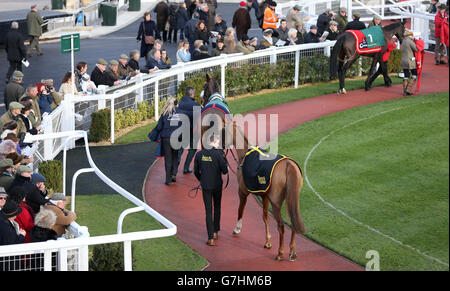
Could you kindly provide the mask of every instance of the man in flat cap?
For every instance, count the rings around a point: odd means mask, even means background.
[[[129,66],[128,63],[129,58],[128,55],[124,54],[121,54],[119,58],[119,62],[118,69],[121,79],[125,79],[129,74],[132,78],[133,77],[138,74],[137,73],[134,69]]]
[[[353,20],[354,21],[349,22],[345,28],[345,30],[361,30],[366,29],[366,25],[362,22],[360,20],[361,14],[358,12],[354,12],[352,16]]]
[[[3,130],[2,129],[5,124],[13,120],[17,122],[17,136],[20,136],[26,134],[26,128],[21,118],[19,118],[19,115],[24,107],[22,104],[14,101],[9,104],[9,110],[4,113],[0,118],[0,134]]]
[[[114,81],[108,77],[108,75],[106,72],[106,68],[108,64],[103,58],[101,58],[97,60],[97,62],[96,66],[94,69],[91,74],[91,79],[98,88],[99,85],[114,86],[120,84],[120,80]]]
[[[335,20],[338,24],[338,28],[341,33],[345,31],[345,27],[346,27],[348,23],[347,10],[345,7],[341,7],[338,14],[336,15]]]
[[[108,69],[106,70],[106,74],[111,82],[113,82],[113,83],[119,80],[120,81],[121,79],[119,71],[118,72],[119,62],[116,60],[111,60],[109,63]]]
[[[28,57],[32,57],[32,50],[35,48],[37,52],[38,57],[39,56],[43,55],[43,54],[40,49],[39,44],[39,38],[42,34],[42,25],[44,21],[43,20],[38,12],[38,10],[37,5],[33,5],[32,7],[31,5],[31,11],[28,13],[27,18],[28,33],[32,38],[27,53]]]
[[[13,81],[8,83],[5,88],[4,93],[4,103],[7,111],[9,108],[9,104],[14,101],[19,102],[20,97],[24,96],[25,90],[25,89],[22,85],[22,81],[24,76],[22,72],[20,71],[14,71],[12,75]]]

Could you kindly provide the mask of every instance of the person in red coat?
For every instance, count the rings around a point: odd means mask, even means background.
[[[241,36],[248,33],[248,31],[251,27],[251,20],[250,15],[246,7],[246,2],[242,1],[240,3],[240,8],[237,9],[234,14],[233,17],[232,23],[232,27],[236,29],[236,35],[238,40],[240,40]]]
[[[23,187],[19,186],[11,190],[9,194],[10,194],[8,199],[13,202],[21,208],[22,212],[18,214],[15,220],[18,224],[21,230],[22,229],[26,231],[25,239],[25,243],[30,243],[30,232],[34,225],[33,217],[32,214],[34,214],[33,210],[26,204],[25,199],[26,190]]]
[[[447,66],[449,63],[448,59],[449,55],[449,29],[448,14],[443,20],[441,27],[440,39],[441,43],[445,44],[445,45],[447,49]]]
[[[445,4],[441,4],[438,8],[439,10],[435,17],[435,43],[436,41],[435,48],[435,63],[436,65],[443,64],[447,64],[444,60],[444,53],[445,55],[444,46],[445,42],[441,42],[441,35],[444,29],[444,34],[445,32],[445,27],[446,25],[447,37],[447,42],[448,40],[448,16],[446,11],[446,7],[447,8]],[[445,38],[445,34],[443,37]],[[446,22],[447,24],[444,23]]]

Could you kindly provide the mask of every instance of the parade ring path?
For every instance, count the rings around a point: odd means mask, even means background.
[[[244,213],[242,232],[237,236],[231,235],[237,219],[237,211],[239,203],[238,194],[238,188],[235,175],[230,172],[230,182],[227,188],[223,191],[221,229],[217,243],[215,247],[205,245],[207,239],[204,208],[201,190],[195,199],[188,196],[188,191],[199,184],[193,174],[183,175],[182,168],[177,177],[177,182],[169,186],[164,185],[165,176],[164,161],[159,158],[148,171],[143,190],[144,199],[150,206],[170,220],[178,227],[177,237],[203,256],[211,263],[205,270],[251,271],[312,270],[363,270],[364,268],[346,259],[303,236],[297,235],[296,241],[298,258],[295,262],[288,262],[290,228],[285,228],[285,259],[282,263],[274,260],[278,247],[278,233],[275,220],[270,217],[270,228],[273,246],[271,250],[264,249],[265,233],[261,206],[253,196],[249,196]],[[382,101],[394,99],[403,97],[401,85],[395,85],[390,88],[381,87],[373,88],[369,93],[362,90],[351,91],[344,95],[331,94],[301,100],[275,106],[256,111],[251,113],[264,114],[279,113],[278,127],[280,135],[306,122],[337,112]],[[435,66],[432,54],[426,53],[422,83],[420,94],[449,91],[449,70],[447,66]],[[230,167],[235,167],[234,161],[229,157]]]

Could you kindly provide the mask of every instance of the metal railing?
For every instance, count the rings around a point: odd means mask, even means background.
[[[89,149],[87,135],[86,131],[68,131],[63,132],[36,135],[27,137],[26,142],[38,142],[59,139],[64,140],[63,148],[66,150],[68,145],[72,140],[80,138],[84,139],[86,154],[90,167],[86,169],[81,170],[85,172],[93,172],[104,182],[118,193],[136,205],[136,207],[124,210],[118,220],[117,234],[90,237],[86,228],[82,227],[75,223],[72,223],[69,229],[76,237],[72,239],[51,240],[44,242],[9,245],[5,246],[0,246],[0,269],[6,269],[11,270],[11,264],[13,270],[42,270],[46,271],[55,270],[75,270],[88,271],[89,253],[88,246],[103,244],[120,242],[124,243],[124,266],[126,271],[132,270],[132,264],[131,241],[165,237],[175,235],[178,228],[172,223],[149,206],[115,183],[99,170],[92,159]],[[122,233],[122,223],[126,215],[139,211],[144,211],[163,225],[165,229],[142,231],[126,233]],[[75,190],[72,194],[72,210],[75,210]],[[80,172],[74,178],[73,185],[76,185],[76,178]],[[64,166],[65,164],[65,154],[64,156]],[[64,168],[64,178],[65,176],[65,166]]]

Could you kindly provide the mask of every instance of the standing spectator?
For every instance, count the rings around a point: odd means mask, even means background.
[[[42,28],[41,26],[44,22],[40,15],[39,16],[37,5],[33,5],[31,6],[31,10],[27,15],[27,19],[28,33],[32,38],[27,53],[28,57],[31,58],[32,56],[32,51],[35,47],[36,49],[38,57],[39,56],[43,55],[43,54],[40,49],[39,44],[39,38],[42,34]]]
[[[32,110],[30,114],[30,122],[31,120],[33,126],[37,128],[41,124],[42,120],[42,118],[38,102],[38,98],[39,98],[38,94],[38,90],[36,84],[32,84],[28,86],[26,93],[20,100],[22,100],[26,96],[30,96],[32,100],[33,106]]]
[[[185,1],[187,11],[189,15],[189,19],[190,18],[192,17],[194,12],[196,8],[196,0],[185,0],[184,3]]]
[[[327,9],[324,13],[320,14],[317,20],[316,27],[317,25],[317,32],[320,37],[329,27],[329,22],[331,21],[334,16],[333,11],[330,10],[332,9]]]
[[[208,22],[206,23],[207,25],[208,31],[213,31],[215,23],[216,10],[215,6],[213,2],[215,1],[211,0],[206,0],[206,3],[208,7]]]
[[[346,27],[348,23],[347,10],[344,6],[339,9],[339,13],[336,17],[336,21],[338,24],[338,28],[340,33],[344,32]]]
[[[449,65],[449,26],[448,17],[445,17],[443,21],[441,26],[441,30],[440,37],[441,43],[445,44],[445,45],[447,49],[447,65]]]
[[[203,20],[205,23],[206,26],[209,22],[209,9],[208,5],[209,4],[203,3],[197,8],[197,12],[199,13],[199,20]]]
[[[155,22],[151,20],[151,16],[149,12],[145,12],[144,15],[144,20],[140,24],[137,39],[139,41],[141,41],[140,56],[146,58],[146,62],[148,60],[147,53],[152,49],[154,45],[155,39],[160,39],[160,34],[156,26]],[[91,78],[92,80],[92,75]]]
[[[0,186],[0,210],[3,208],[5,204],[8,197],[8,195],[4,187],[2,186]],[[1,179],[3,175],[0,172],[0,179],[1,181]],[[0,161],[0,165],[1,165],[3,161]],[[13,162],[9,159],[7,160],[11,161],[11,163]],[[0,184],[0,185],[2,184],[0,181]]]
[[[202,20],[200,20],[197,24],[196,28],[195,37],[196,40],[202,40],[204,44],[209,44],[209,33],[206,26],[205,22]]]
[[[172,97],[168,98],[166,103],[162,110],[162,113],[155,128],[156,133],[161,137],[162,146],[164,154],[165,170],[166,177],[165,178],[165,184],[169,186],[172,182],[176,182],[176,176],[178,168],[178,149],[173,148],[171,144],[171,136],[174,131],[179,127],[179,124],[174,125],[175,122],[180,121],[180,118],[177,111],[177,100]]]
[[[286,19],[282,19],[280,22],[280,24],[277,30],[278,35],[278,39],[286,42],[289,36],[288,37],[288,33],[289,29],[287,27],[287,23]]]
[[[199,13],[196,11],[195,11],[192,16],[192,18],[188,21],[186,23],[184,29],[184,33],[190,45],[190,52],[192,55],[194,48],[194,42],[196,39],[196,30],[197,24],[199,21]]]
[[[14,176],[12,172],[13,168],[13,161],[10,159],[6,159],[6,158],[0,161],[0,187],[4,189],[6,191],[8,191],[14,179]],[[0,200],[3,196],[6,200],[7,195],[3,194],[0,190]],[[0,202],[0,210],[4,204],[5,200],[1,201]]]
[[[186,24],[189,19],[189,15],[186,8],[186,3],[184,2],[182,3],[181,3],[176,16],[176,22],[177,30],[179,30],[180,40],[184,40],[184,28]]]
[[[215,22],[213,30],[214,31],[218,33],[216,37],[216,42],[221,39],[223,40],[224,39],[227,28],[227,24],[225,20],[223,20],[223,17],[221,13],[217,14],[215,18]],[[215,43],[213,43],[213,48],[215,48]]]
[[[72,211],[65,209],[67,200],[67,197],[62,193],[53,193],[50,199],[50,203],[45,205],[43,209],[51,210],[56,216],[56,220],[54,225],[52,228],[57,234],[60,237],[66,233],[66,227],[70,225],[74,221],[77,219],[77,215]]]
[[[25,88],[22,85],[23,76],[24,76],[22,72],[18,71],[14,71],[13,76],[12,74],[13,80],[13,82],[8,83],[5,88],[4,93],[4,103],[7,111],[9,108],[9,104],[14,101],[18,102],[25,92]]]
[[[438,12],[438,8],[437,8],[439,1],[437,0],[431,0],[430,6],[427,8],[427,12],[431,14],[436,14]]]
[[[447,8],[445,4],[440,4],[438,7],[438,12],[435,17],[435,64],[437,65],[442,64],[446,64],[445,59],[444,61],[445,51],[444,44],[441,40],[441,35],[442,27],[446,18],[448,18],[447,14],[446,9]]]
[[[334,41],[332,40],[337,40],[338,35],[339,37],[340,32],[338,28],[338,23],[335,21],[330,21],[329,27],[327,31],[328,31],[328,35],[326,39],[329,40]]]
[[[228,168],[223,152],[218,149],[220,139],[216,136],[212,135],[210,139],[210,143],[202,150],[196,154],[194,164],[194,174],[199,181],[202,189],[206,216],[206,225],[208,237],[207,245],[214,246],[215,244],[214,240],[218,238],[218,233],[220,230],[221,208],[222,190],[223,181],[222,180],[222,174],[228,174]]]
[[[4,128],[2,127],[7,123],[12,121],[16,121],[17,123],[17,136],[19,136],[26,133],[26,129],[24,124],[22,120],[18,117],[24,107],[23,105],[15,101],[10,103],[8,111],[5,112],[0,118],[0,128]]]
[[[402,56],[400,64],[402,68],[404,73],[403,86],[403,96],[409,95],[413,95],[413,92],[417,78],[417,70],[414,51],[415,52],[419,51],[418,50],[413,40],[413,33],[410,31],[405,31],[404,39],[401,45]]]
[[[233,16],[232,27],[235,28],[237,38],[240,39],[243,34],[247,34],[249,29],[251,28],[251,20],[250,15],[246,7],[246,2],[242,1],[240,3],[240,8],[238,8],[235,12]]]
[[[161,33],[162,31],[162,38],[164,42],[167,41],[167,37],[166,24],[168,20],[169,14],[169,9],[168,0],[164,1],[161,1],[155,6],[154,11],[156,14],[156,18],[157,30]],[[161,39],[161,35],[159,34],[158,33],[159,37],[157,38]]]
[[[13,21],[11,24],[11,30],[6,34],[5,41],[5,50],[7,54],[7,59],[9,62],[9,67],[8,71],[6,75],[6,83],[9,83],[11,77],[14,71],[22,71],[22,60],[26,58],[26,50],[24,44],[24,39],[22,35],[19,31],[19,26],[18,22]]]
[[[260,14],[258,1],[256,0],[247,0],[247,9],[250,14],[251,9],[254,9],[255,16],[256,20],[259,20],[260,18]]]
[[[226,29],[226,35],[224,39],[225,49],[226,54],[230,54],[234,53],[235,48],[236,44],[235,37],[235,32],[234,28],[230,27]]]
[[[53,98],[49,91],[48,93],[46,86],[45,85],[41,83],[37,83],[38,93],[39,97],[38,99],[38,103],[41,114],[47,113],[50,114],[52,110],[51,107],[52,102],[53,104]]]
[[[380,16],[376,15],[373,18],[373,19],[370,23],[368,27],[369,28],[373,26],[381,26],[381,22],[382,20]]]
[[[305,43],[316,43],[320,42],[320,37],[318,34],[318,30],[317,26],[313,25],[310,27],[310,31],[305,35]]]
[[[191,170],[190,165],[195,155],[196,151],[196,144],[194,141],[194,124],[193,113],[195,107],[200,107],[200,104],[197,103],[194,98],[195,94],[195,88],[188,86],[185,90],[185,94],[180,101],[178,107],[180,113],[186,114],[190,121],[190,125],[189,144],[184,144],[182,149],[180,149],[179,154],[179,160],[185,148],[187,150],[187,154],[184,165],[183,169],[183,173],[186,174],[192,173],[192,168]]]
[[[361,30],[366,29],[366,25],[362,22],[361,23],[360,18],[361,14],[358,12],[354,12],[352,16],[353,21],[350,22],[346,25],[345,30]]]
[[[296,28],[296,24],[300,22],[302,23],[309,20],[309,17],[307,16],[303,18],[299,15],[300,10],[301,12],[301,8],[299,5],[295,5],[292,9],[289,10],[286,17],[287,25],[288,28]]]
[[[118,85],[120,82],[120,80],[113,81],[108,75],[106,72],[106,68],[108,64],[104,59],[101,58],[97,60],[97,62],[96,66],[94,69],[91,74],[91,79],[94,83],[97,88],[99,85],[114,86]]]
[[[249,37],[245,34],[241,36],[241,39],[236,46],[235,51],[237,53],[243,53],[244,55],[249,54],[255,51],[255,47],[251,46],[249,42],[251,42],[250,41]]]
[[[275,14],[275,9],[277,5],[278,4],[274,1],[269,2],[269,6],[265,8],[262,28],[263,30],[270,29],[274,32],[274,36],[277,37],[277,35],[275,32],[277,27],[278,19],[278,15]]]
[[[217,41],[217,45],[216,48],[214,48],[211,54],[211,57],[219,56],[223,53],[225,53],[225,50],[224,39],[220,39]]]
[[[176,3],[171,3],[169,6],[169,30],[168,39],[169,43],[176,43],[177,41],[177,29],[178,31],[177,24],[177,17],[180,7],[181,6]]]
[[[189,47],[190,45],[188,41],[181,41],[176,54],[177,58],[177,63],[185,63],[191,61],[191,55],[189,51]]]
[[[74,90],[72,93],[72,73],[67,71],[63,78],[61,84],[59,91],[60,94],[64,96],[65,94],[75,95],[79,94],[79,92],[76,85],[74,88]]]

